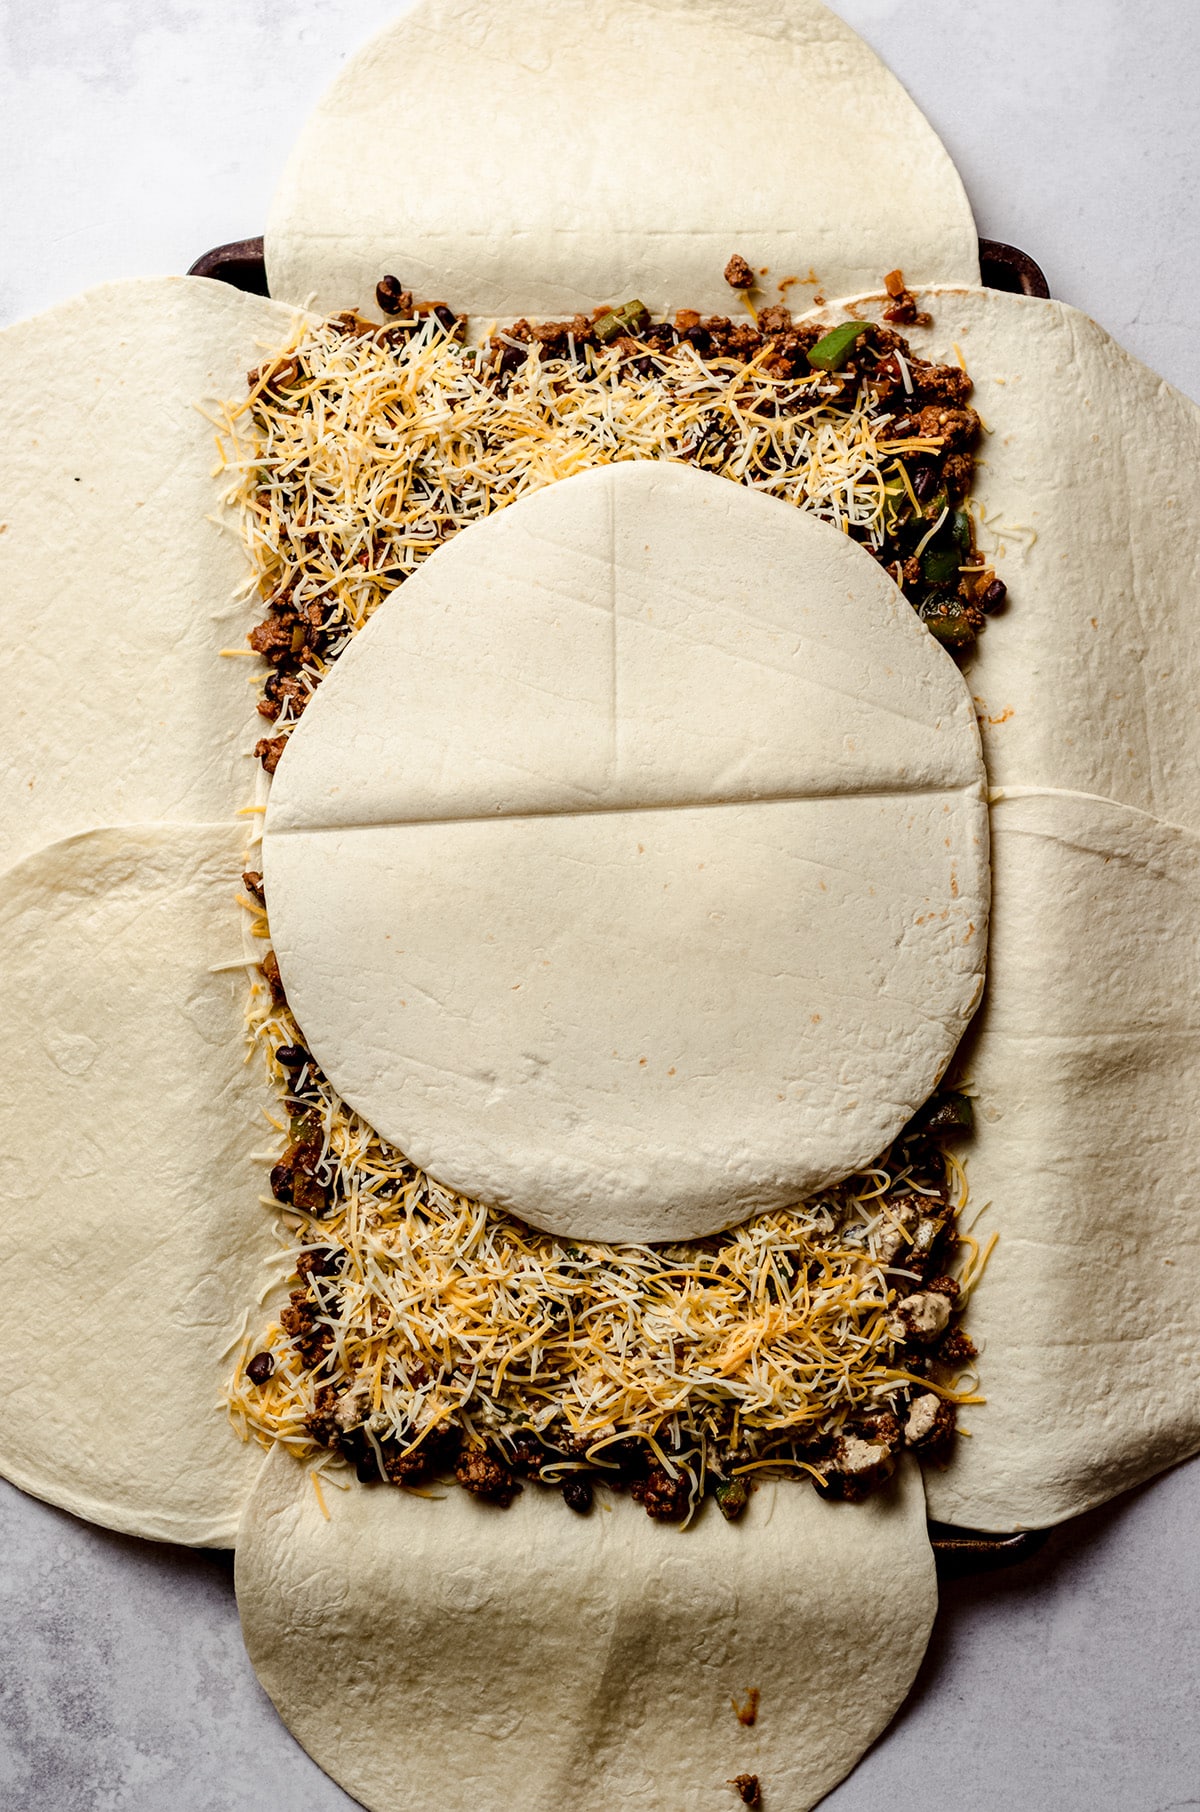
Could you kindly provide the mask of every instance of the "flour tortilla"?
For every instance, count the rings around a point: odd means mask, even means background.
[[[1195,841],[1200,832],[1200,646],[1189,625],[1200,586],[1200,410],[1118,348],[1095,323],[1060,304],[980,292],[932,292],[924,298],[935,324],[911,335],[917,350],[952,358],[956,342],[975,381],[975,402],[990,426],[977,491],[988,512],[1037,531],[1027,554],[1011,532],[999,567],[1012,592],[1012,610],[985,635],[970,674],[981,715],[993,805],[994,922],[987,1001],[959,1063],[977,1091],[977,1134],[967,1164],[974,1203],[991,1204],[979,1227],[1001,1237],[969,1315],[988,1404],[969,1413],[973,1439],[959,1443],[951,1468],[927,1481],[933,1516],[995,1530],[1057,1522],[1103,1501],[1200,1448],[1200,1054],[1197,1047],[1200,917]],[[854,315],[872,312],[860,297],[846,305]]]
[[[304,128],[271,209],[264,243],[272,295],[332,311],[354,305],[375,314],[375,284],[388,271],[415,290],[483,318],[556,317],[637,296],[655,311],[687,306],[725,313],[740,306],[721,276],[731,252],[771,270],[763,291],[774,301],[779,280],[798,277],[794,299],[866,287],[900,264],[911,280],[978,282],[978,239],[959,176],[929,125],[892,75],[851,30],[816,0],[562,0],[529,7],[514,0],[425,0],[351,59]]]
[[[229,1544],[261,1452],[236,1440],[218,1400],[243,1316],[260,1294],[275,1239],[272,1217],[258,1202],[266,1177],[251,1151],[267,1142],[258,1072],[243,1063],[244,971],[213,974],[212,965],[239,955],[235,905],[245,834],[230,826],[157,826],[94,831],[54,845],[0,876],[0,1038],[7,1073],[0,1115],[0,1201],[4,1214],[0,1275],[5,1311],[0,1320],[0,1472],[21,1488],[99,1524],[145,1537],[207,1546]]]
[[[828,1184],[875,1157],[937,1083],[980,996],[989,876],[977,731],[962,677],[875,562],[841,533],[783,503],[679,465],[636,463],[597,469],[534,494],[448,544],[381,609],[325,682],[294,733],[275,777],[262,853],[273,939],[291,1005],[314,1054],[345,1099],[438,1180],[567,1237],[636,1241],[699,1236]]]
[[[1200,840],[1193,833],[1113,803],[1075,794],[1033,791],[1004,796],[993,810],[995,908],[989,988],[974,1048],[963,1057],[978,1097],[980,1132],[968,1164],[973,1199],[992,1204],[979,1229],[999,1232],[1000,1242],[969,1314],[969,1331],[984,1348],[979,1369],[987,1405],[964,1414],[973,1433],[946,1474],[929,1478],[933,1514],[948,1521],[999,1529],[1056,1523],[1139,1482],[1200,1447],[1197,1363],[1200,1356],[1200,1219],[1197,1184],[1200,1096]]]
[[[197,278],[111,283],[0,333],[0,377],[7,418],[0,459],[0,621],[5,650],[4,716],[0,729],[0,869],[63,836],[100,826],[148,821],[215,822],[229,817],[248,795],[246,752],[257,724],[249,660],[219,658],[220,647],[244,645],[246,607],[231,598],[247,572],[239,538],[210,519],[216,508],[214,431],[194,405],[241,392],[246,369],[289,336],[292,311]]]
[[[506,1512],[451,1489],[440,1502],[391,1489],[324,1490],[327,1522],[305,1470],[277,1449],[266,1463],[238,1533],[236,1583],[246,1645],[260,1678],[288,1726],[320,1765],[373,1812],[399,1812],[434,1803],[449,1812],[556,1812],[559,1807],[672,1808],[693,1812],[735,1801],[728,1782],[740,1773],[758,1774],[766,1805],[804,1812],[841,1779],[894,1714],[920,1665],[935,1611],[936,1586],[918,1470],[911,1463],[895,1486],[863,1507],[824,1504],[805,1483],[764,1486],[738,1525],[727,1525],[712,1506],[689,1531],[653,1523],[632,1501],[602,1494],[590,1517],[573,1517],[553,1494],[529,1490]],[[745,1728],[733,1713],[755,1687],[760,1695],[758,1720]]]

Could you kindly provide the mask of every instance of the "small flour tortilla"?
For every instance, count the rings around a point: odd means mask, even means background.
[[[289,743],[271,791],[263,861],[273,938],[289,1000],[313,1052],[345,1100],[440,1181],[570,1238],[653,1240],[699,1236],[828,1184],[876,1156],[939,1080],[980,995],[985,956],[988,866],[977,730],[961,676],[875,562],[841,533],[786,504],[681,466],[638,462],[594,470],[538,492],[453,540],[384,605],[320,688]]]
[[[1095,323],[1061,304],[989,293],[933,290],[923,297],[934,326],[910,332],[918,352],[953,359],[956,343],[975,381],[975,402],[990,429],[975,493],[1007,542],[996,562],[1011,591],[1012,609],[984,635],[969,675],[980,709],[993,803],[994,913],[987,999],[957,1066],[976,1089],[977,1137],[966,1150],[973,1204],[990,1204],[978,1231],[1001,1236],[969,1315],[987,1405],[971,1410],[951,1467],[928,1478],[931,1515],[991,1530],[1052,1524],[1092,1507],[1200,1449],[1200,877],[1200,645],[1190,626],[1200,588],[1200,410],[1114,344]],[[1037,531],[1027,553],[1008,523]],[[874,305],[858,297],[845,306],[867,315]]]
[[[215,524],[214,431],[194,405],[243,392],[246,369],[291,332],[292,311],[205,280],[172,278],[108,284],[0,333],[0,377],[7,424],[0,450],[0,623],[5,645],[4,710],[0,731],[0,869],[63,836],[100,826],[143,821],[220,822],[246,801],[245,756],[256,721],[250,660],[220,658],[220,647],[245,645],[246,607],[231,600],[247,571],[238,535]]]
[[[559,317],[637,296],[655,311],[687,306],[729,314],[743,307],[721,276],[733,251],[770,271],[761,296],[773,301],[786,277],[792,303],[876,284],[898,264],[913,281],[979,281],[977,233],[960,179],[939,139],[894,77],[848,27],[815,0],[560,0],[530,7],[513,0],[424,0],[351,59],[304,128],[271,209],[264,243],[271,294],[329,312],[354,306],[376,315],[375,285],[384,272],[397,273],[409,288],[482,318]]]
[[[924,1652],[935,1611],[936,1585],[918,1469],[910,1464],[896,1486],[863,1506],[827,1505],[804,1483],[771,1484],[757,1492],[740,1524],[726,1524],[711,1505],[690,1530],[654,1524],[634,1502],[602,1494],[590,1517],[573,1517],[554,1494],[530,1489],[504,1512],[451,1488],[439,1502],[391,1489],[323,1490],[327,1522],[305,1469],[277,1449],[265,1464],[237,1536],[236,1587],[247,1651],[285,1722],[316,1762],[373,1812],[403,1812],[433,1804],[447,1812],[559,1812],[562,1807],[703,1811],[737,1801],[728,1781],[740,1774],[758,1774],[766,1807],[805,1812],[848,1772],[904,1699]],[[734,1712],[758,1688],[758,1721],[743,1727]]]
[[[0,1282],[5,1308],[0,1324],[0,1472],[21,1488],[99,1524],[140,1536],[205,1546],[230,1544],[261,1452],[235,1439],[219,1400],[243,1316],[259,1295],[275,1240],[272,1218],[259,1202],[265,1175],[250,1153],[269,1142],[257,1069],[243,1064],[244,971],[212,974],[212,964],[238,957],[237,890],[245,833],[226,826],[148,826],[91,832],[46,849],[0,876],[0,1046],[6,1054],[0,1168]]]

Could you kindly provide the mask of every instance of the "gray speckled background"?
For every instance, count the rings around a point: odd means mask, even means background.
[[[0,4],[0,321],[10,320],[109,276],[182,270],[208,245],[258,231],[297,120],[347,53],[400,8],[385,0],[7,0]],[[852,1812],[1200,1812],[1200,1461],[1055,1534],[1040,1558],[1011,1573],[946,1586],[931,1651],[913,1694],[893,1728],[826,1805]],[[1200,398],[1200,241],[1195,194],[1200,82],[1200,5],[1180,0],[837,0],[837,9],[883,53],[941,131],[967,182],[982,233],[1021,244],[1041,260],[1056,294],[1085,308],[1170,380]],[[278,1722],[241,1650],[228,1557],[143,1544],[91,1528],[0,1484],[0,1807],[3,1812],[333,1812],[352,1803],[306,1759]]]

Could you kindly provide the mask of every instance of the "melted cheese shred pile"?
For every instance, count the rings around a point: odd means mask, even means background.
[[[901,1267],[891,1195],[927,1195],[936,1216],[966,1200],[961,1170],[947,1155],[945,1179],[878,1167],[792,1209],[764,1214],[722,1235],[676,1248],[566,1244],[444,1189],[376,1137],[313,1070],[289,1079],[273,1053],[303,1036],[254,971],[249,1017],[252,1052],[265,1053],[280,1098],[298,1090],[322,1140],[318,1176],[329,1187],[332,1211],[318,1220],[271,1202],[282,1230],[278,1271],[263,1293],[276,1315],[242,1341],[228,1403],[240,1433],[313,1454],[309,1424],[320,1385],[339,1388],[345,1422],[411,1452],[447,1422],[503,1443],[524,1432],[557,1444],[568,1434],[601,1467],[606,1443],[638,1434],[702,1490],[707,1456],[737,1450],[749,1470],[777,1443],[835,1432],[851,1415],[885,1405],[905,1383],[887,1326]],[[323,322],[273,358],[244,402],[226,407],[218,441],[261,595],[320,605],[337,634],[303,670],[310,687],[388,594],[448,536],[528,492],[594,465],[622,459],[691,457],[717,473],[777,494],[877,546],[882,539],[889,464],[899,452],[936,449],[937,443],[878,440],[887,415],[870,414],[865,399],[837,409],[825,374],[781,380],[752,363],[700,358],[690,346],[645,354],[650,370],[638,372],[620,348],[588,351],[585,362],[531,356],[501,385],[481,357],[430,323],[400,343]],[[303,1251],[332,1255],[310,1284],[327,1351],[308,1365],[278,1319],[283,1289]],[[271,1352],[275,1371],[261,1387],[246,1378],[245,1360],[257,1351]],[[253,939],[270,937],[264,909],[245,899]]]

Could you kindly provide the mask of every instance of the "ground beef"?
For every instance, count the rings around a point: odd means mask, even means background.
[[[763,309],[758,313],[757,322],[760,333],[765,337],[790,334],[794,324],[790,310],[784,304],[774,304]]]
[[[254,757],[260,761],[265,772],[270,776],[275,773],[287,743],[287,736],[282,735],[272,738],[259,738],[254,749]]]
[[[688,1514],[690,1499],[688,1481],[684,1474],[674,1478],[658,1463],[652,1462],[646,1466],[643,1475],[634,1479],[630,1485],[630,1494],[646,1511],[652,1519],[662,1521],[678,1521]]]
[[[280,1324],[284,1332],[295,1339],[304,1337],[312,1328],[317,1314],[316,1306],[309,1297],[306,1289],[300,1289],[290,1292],[289,1307],[281,1311]]]
[[[273,723],[286,708],[293,720],[299,717],[306,707],[312,695],[312,688],[298,671],[292,672],[278,670],[266,677],[263,690],[265,695],[257,707],[260,714]]]
[[[340,1271],[342,1256],[336,1249],[328,1248],[303,1250],[297,1258],[296,1275],[303,1280],[312,1276],[323,1277],[335,1275]]]
[[[295,616],[286,616],[276,611],[271,611],[266,618],[249,633],[248,640],[251,648],[273,664],[277,664],[292,654],[293,632],[296,626]]]
[[[482,1446],[463,1446],[455,1465],[455,1476],[459,1484],[474,1495],[506,1508],[521,1489],[511,1469]]]
[[[269,986],[274,1004],[278,1007],[286,1007],[286,996],[283,986],[277,959],[273,950],[268,952],[259,966],[262,974]]]
[[[331,1329],[319,1320],[323,1307],[312,1298],[306,1289],[301,1288],[290,1292],[289,1306],[280,1313],[280,1327],[289,1338],[307,1368],[315,1368],[324,1360],[332,1343]]]
[[[739,290],[745,290],[753,287],[755,283],[755,272],[744,257],[736,253],[729,258],[723,273],[725,282],[732,288]]]
[[[942,439],[944,454],[973,445],[979,430],[979,417],[973,409],[936,403],[922,406],[917,417],[917,432],[923,438],[937,438]]]
[[[315,1393],[313,1410],[305,1424],[306,1431],[315,1444],[324,1448],[336,1447],[339,1431],[334,1417],[339,1395],[332,1385],[321,1385]]]
[[[947,1331],[938,1343],[932,1355],[937,1363],[949,1367],[958,1367],[971,1361],[979,1354],[975,1344],[960,1326],[954,1326]]]

